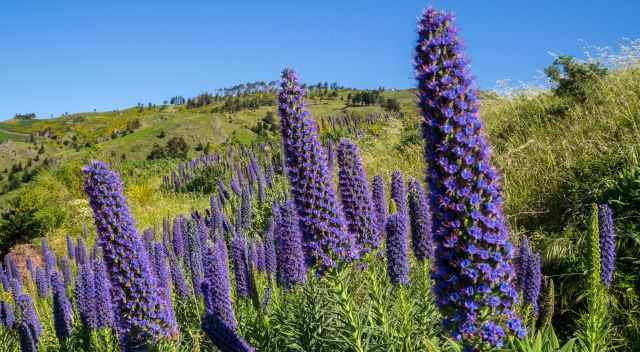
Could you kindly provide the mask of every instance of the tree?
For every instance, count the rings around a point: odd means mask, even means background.
[[[553,91],[557,96],[566,97],[572,97],[582,101],[586,100],[587,94],[586,90],[589,84],[603,77],[608,73],[607,69],[601,66],[599,62],[579,62],[570,56],[560,56],[554,60],[552,64],[544,70],[546,75],[554,86]]]
[[[166,157],[165,149],[163,147],[156,143],[154,143],[150,152],[148,156],[147,155],[147,159],[151,160],[162,159]]]
[[[189,146],[185,141],[183,137],[179,136],[180,137],[172,137],[167,144],[166,148],[166,153],[167,157],[175,158],[179,158],[183,159],[186,158],[189,150]]]

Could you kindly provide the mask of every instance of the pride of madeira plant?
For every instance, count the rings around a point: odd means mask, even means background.
[[[516,313],[518,294],[513,282],[514,274],[512,264],[513,250],[504,216],[498,175],[490,162],[490,151],[478,113],[478,103],[473,80],[463,52],[462,42],[458,38],[452,15],[429,8],[424,13],[418,24],[419,39],[416,46],[415,67],[418,89],[419,106],[423,116],[423,131],[427,169],[426,179],[429,186],[435,248],[434,292],[437,304],[444,317],[443,325],[453,337],[470,350],[488,350],[502,346],[509,333],[522,337],[525,331]]]

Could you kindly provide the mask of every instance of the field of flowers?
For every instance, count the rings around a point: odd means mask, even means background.
[[[322,145],[317,123],[305,106],[305,93],[294,70],[283,69],[277,105],[280,118],[281,144],[234,148],[188,161],[163,178],[163,192],[210,192],[210,207],[165,220],[161,227],[137,231],[119,176],[106,162],[92,161],[82,168],[83,187],[93,214],[95,233],[85,232],[76,238],[68,236],[66,255],[57,258],[43,239],[41,247],[42,264],[27,260],[23,269],[8,255],[0,268],[1,293],[0,314],[0,343],[5,351],[481,351],[603,351],[611,349],[608,291],[612,283],[616,248],[611,208],[594,204],[587,225],[587,268],[583,288],[585,307],[574,333],[560,342],[552,325],[555,304],[554,281],[541,275],[541,257],[524,237],[514,244],[504,213],[501,180],[491,160],[491,150],[479,113],[475,88],[452,15],[429,8],[420,16],[415,56],[418,107],[423,118],[424,160],[424,179],[415,179],[395,170],[388,181],[382,175],[367,175],[356,143],[346,138]]]

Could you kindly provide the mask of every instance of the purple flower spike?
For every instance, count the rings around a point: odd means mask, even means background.
[[[66,294],[65,288],[60,276],[56,271],[52,275],[51,280],[53,295],[53,306],[54,326],[57,338],[61,343],[71,336],[72,329],[71,322],[71,317],[72,313],[71,304]]]
[[[63,280],[65,288],[70,286],[70,285],[72,281],[72,277],[71,266],[69,262],[66,258],[62,258],[60,262],[60,265],[63,277]]]
[[[601,281],[605,287],[609,288],[612,282],[615,265],[616,248],[615,241],[615,232],[612,215],[612,211],[607,204],[598,206],[598,216],[600,244]]]
[[[15,315],[13,306],[9,303],[3,300],[0,304],[0,323],[4,327],[8,329],[14,329],[16,322]]]
[[[387,205],[385,195],[384,185],[384,181],[382,177],[377,175],[372,178],[372,200],[376,217],[377,224],[379,233],[382,234],[385,229],[385,225],[388,211],[387,210]]]
[[[188,297],[190,293],[185,280],[183,272],[178,260],[175,256],[170,254],[169,256],[171,277],[174,287],[176,293],[179,298],[183,299]]]
[[[525,277],[525,285],[523,291],[523,300],[525,304],[531,305],[533,315],[537,318],[539,309],[539,304],[538,306],[542,276],[541,271],[540,254],[533,254],[527,261],[527,269]]]
[[[268,225],[264,240],[265,262],[265,268],[266,272],[270,275],[276,272],[277,268],[276,252],[276,248],[274,238],[275,224],[275,220],[272,216],[272,218]]]
[[[75,258],[75,249],[73,244],[73,240],[70,235],[68,235],[66,236],[67,254],[69,258],[69,259],[74,260]]]
[[[123,187],[118,175],[101,162],[95,160],[83,168],[84,178],[84,189],[88,196],[90,205],[93,210],[98,242],[103,250],[103,255],[111,285],[112,302],[116,319],[116,327],[120,340],[120,346],[123,351],[129,351],[153,339],[168,336],[171,330],[169,323],[162,314],[162,300],[158,294],[155,280],[150,267],[149,255],[145,249],[140,236],[136,230],[123,194]]]
[[[277,250],[277,282],[287,290],[298,284],[302,284],[305,280],[306,268],[304,264],[304,255],[302,249],[302,237],[299,227],[299,220],[292,201],[287,201],[281,206],[279,221],[276,228],[276,236],[278,245]]]
[[[513,250],[504,216],[498,172],[490,164],[490,149],[479,118],[477,94],[463,51],[462,41],[458,39],[452,15],[428,8],[419,19],[415,61],[415,71],[418,84],[417,94],[423,119],[424,152],[427,166],[426,178],[429,190],[429,206],[432,213],[432,234],[436,248],[433,277],[435,284],[433,288],[437,304],[443,316],[445,328],[469,350],[485,350],[501,347],[507,334],[524,336],[524,327],[510,310],[516,305],[518,295],[513,283],[513,269],[511,265]]]
[[[184,255],[184,251],[185,245],[184,243],[183,225],[182,223],[184,219],[181,217],[176,217],[173,221],[172,229],[173,243],[173,247],[174,253],[178,258],[182,258]]]
[[[417,180],[410,179],[409,184],[409,211],[411,223],[412,245],[414,254],[417,260],[424,260],[430,258],[432,253],[431,219],[426,197],[421,184]]]
[[[264,243],[261,241],[257,241],[256,243],[255,241],[256,253],[256,268],[259,272],[263,272],[266,270],[265,261],[265,250]]]
[[[225,241],[221,238],[206,246],[205,251],[205,278],[202,285],[205,305],[205,313],[204,318],[212,314],[226,323],[230,328],[235,329],[237,325],[231,302],[231,294],[228,276],[227,264],[226,247]]]
[[[93,272],[90,265],[87,263],[79,266],[76,278],[74,292],[76,299],[76,307],[78,311],[80,319],[85,328],[90,330],[95,329],[97,316],[96,317],[95,300],[96,293],[95,286],[95,280]]]
[[[109,328],[114,327],[114,315],[110,291],[111,287],[104,262],[100,259],[95,259],[93,262],[95,293],[96,326],[98,328]]]
[[[299,85],[297,75],[293,70],[285,69],[282,74],[281,89],[278,96],[282,141],[287,172],[303,235],[306,260],[308,264],[317,266],[320,271],[336,266],[336,259],[349,261],[357,257],[354,240],[345,230],[344,221],[341,216],[332,183],[331,175],[328,173],[326,157],[319,140],[317,123],[310,116],[304,104],[304,91]]]
[[[362,163],[357,146],[346,138],[340,141],[337,150],[337,157],[339,168],[338,174],[339,186],[343,209],[348,229],[350,233],[356,236],[356,242],[359,248],[365,253],[374,248],[378,248],[380,242],[380,238],[374,208],[369,190],[367,178]]]
[[[38,296],[41,298],[45,298],[48,296],[49,288],[49,280],[46,276],[45,272],[41,267],[37,267],[36,270],[36,284]]]
[[[240,298],[248,298],[250,293],[249,280],[249,273],[246,243],[245,239],[240,234],[236,234],[231,243],[231,249],[233,266],[236,285],[236,296]]]
[[[395,203],[396,207],[398,213],[406,213],[407,207],[406,208],[407,201],[407,197],[406,190],[402,173],[398,171],[394,171],[391,175],[391,197]]]
[[[31,332],[37,346],[37,341],[41,335],[43,330],[39,319],[35,311],[31,298],[28,294],[23,294],[18,297],[17,302],[17,306],[18,306],[22,323],[26,324]]]
[[[517,289],[524,290],[525,286],[526,277],[528,269],[528,263],[532,255],[532,251],[529,244],[527,237],[522,237],[519,244],[518,256],[516,259],[514,267],[516,274]]]
[[[399,212],[390,216],[387,221],[386,228],[387,271],[390,281],[395,285],[406,285],[409,283],[408,246],[408,237],[407,220],[402,218],[406,216],[403,212]]]
[[[231,352],[253,352],[254,350],[248,343],[237,334],[235,330],[228,325],[222,320],[216,316],[210,314],[205,316],[202,323],[202,330],[205,332],[220,351]]]
[[[38,343],[37,338],[30,327],[26,322],[22,321],[18,327],[18,332],[20,347],[20,352],[37,352],[37,347]]]
[[[241,229],[247,230],[251,228],[252,220],[252,213],[251,196],[249,192],[249,187],[243,187],[241,193],[241,205],[240,209],[241,219]]]
[[[169,269],[167,266],[167,254],[164,246],[161,243],[157,242],[152,244],[152,248],[154,252],[154,265],[158,280],[158,292],[163,302],[164,320],[170,323],[171,331],[171,335],[178,335],[178,328],[174,311],[171,299],[171,281]]]
[[[191,274],[192,287],[196,296],[201,296],[201,285],[203,277],[202,247],[198,231],[198,224],[193,220],[188,220],[186,223],[186,229],[185,233],[187,244],[187,249],[185,255],[185,262],[188,264]]]

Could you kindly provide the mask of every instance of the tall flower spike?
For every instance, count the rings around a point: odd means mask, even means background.
[[[408,246],[408,237],[407,220],[402,218],[406,216],[403,212],[397,212],[389,217],[387,221],[386,228],[387,273],[391,282],[395,285],[406,285],[409,283]]]
[[[201,296],[201,285],[203,277],[202,252],[202,248],[198,231],[198,224],[193,220],[188,220],[186,223],[186,229],[185,233],[187,244],[187,249],[185,253],[185,262],[188,264],[191,274],[192,287],[196,296]]]
[[[412,244],[413,251],[417,260],[424,260],[430,258],[432,254],[431,220],[427,200],[420,182],[412,179],[409,180],[409,211],[411,224]]]
[[[598,206],[598,216],[600,245],[600,264],[601,268],[600,272],[601,280],[604,286],[608,288],[611,286],[615,264],[615,232],[613,223],[612,212],[609,206],[605,204]]]
[[[225,322],[230,328],[235,329],[237,325],[231,301],[231,295],[227,269],[226,246],[225,241],[221,238],[207,245],[205,251],[205,278],[202,285],[205,307],[205,320],[208,315],[213,315]]]
[[[246,243],[245,239],[240,234],[236,234],[231,243],[232,260],[236,285],[236,296],[240,298],[248,298],[250,293],[249,280],[248,263]]]
[[[542,276],[541,271],[540,254],[535,254],[528,258],[525,281],[525,286],[523,290],[523,302],[531,306],[533,315],[537,318],[539,310],[539,304],[538,306]]]
[[[123,187],[118,175],[101,162],[94,161],[83,168],[84,178],[84,189],[88,196],[90,205],[93,211],[97,232],[97,241],[103,249],[103,255],[112,287],[112,302],[116,319],[116,327],[120,340],[120,346],[123,351],[129,351],[145,344],[148,340],[167,335],[170,331],[169,324],[162,315],[162,301],[157,293],[156,282],[151,274],[149,258],[139,234],[136,230],[123,194]]]
[[[357,257],[353,239],[345,230],[344,221],[341,216],[331,178],[327,168],[327,162],[319,140],[317,123],[311,118],[304,104],[304,91],[299,85],[297,75],[293,70],[285,69],[282,74],[281,88],[278,97],[283,150],[292,194],[300,220],[307,263],[311,265],[317,265],[321,271],[336,264],[336,260],[350,260]]]
[[[276,254],[276,250],[274,238],[275,224],[275,220],[272,215],[272,217],[267,228],[264,240],[265,262],[265,268],[266,272],[270,275],[276,272],[277,268]]]
[[[46,274],[42,267],[37,267],[36,270],[36,284],[38,296],[41,298],[45,298],[48,296],[49,286],[49,280],[46,276]]]
[[[178,260],[175,256],[170,254],[169,256],[171,277],[174,287],[176,293],[179,298],[183,299],[188,297],[190,293],[187,286],[181,266]]]
[[[249,186],[247,186],[242,188],[241,195],[241,207],[240,211],[241,215],[241,225],[242,229],[247,230],[251,228],[252,220],[252,215],[251,196],[249,192]]]
[[[292,201],[287,201],[281,206],[279,221],[276,228],[277,233],[276,236],[278,245],[277,254],[277,282],[287,290],[298,284],[302,284],[305,280],[306,268],[304,264],[304,255],[302,249],[302,237],[299,227],[299,220]]]
[[[515,266],[516,278],[517,286],[519,290],[524,290],[526,278],[528,267],[528,261],[532,255],[532,251],[529,244],[527,237],[523,236],[519,243],[518,250],[518,256],[515,261]]]
[[[104,262],[98,258],[93,261],[94,278],[95,288],[95,300],[96,322],[96,328],[110,328],[114,326],[114,315],[110,291],[111,285],[108,278]]]
[[[476,91],[451,15],[428,8],[419,20],[415,60],[415,69],[418,86],[417,94],[423,119],[423,132],[430,199],[429,205],[432,212],[433,235],[436,246],[435,270],[433,274],[436,302],[444,318],[444,327],[468,349],[485,349],[501,347],[508,332],[524,337],[524,328],[513,312],[518,295],[512,281],[513,273],[511,262],[513,251],[505,221],[498,175],[490,162],[490,150],[479,119]]]
[[[75,258],[75,249],[73,244],[73,240],[71,236],[70,235],[66,235],[67,254],[69,258],[69,259],[74,260]]]
[[[377,175],[372,178],[372,200],[376,217],[377,224],[379,233],[382,234],[385,229],[385,225],[388,211],[387,209],[384,186],[384,181],[382,177]]]
[[[173,238],[172,238],[174,254],[179,258],[182,258],[184,255],[184,251],[185,245],[184,243],[183,225],[182,223],[183,219],[182,216],[174,218],[172,228],[172,234]]]
[[[69,287],[72,281],[72,278],[71,265],[67,259],[63,257],[60,261],[60,265],[63,277],[64,287]]]
[[[155,270],[158,280],[158,292],[163,301],[164,320],[169,322],[172,336],[178,335],[178,327],[171,299],[171,280],[169,270],[167,266],[167,254],[162,243],[156,242],[151,244],[154,252],[154,263]]]
[[[60,276],[56,271],[52,275],[51,280],[53,295],[53,306],[54,326],[57,338],[61,343],[71,336],[72,331],[71,320],[72,309],[71,308],[71,303],[67,297],[65,288]]]
[[[342,202],[342,207],[345,217],[348,229],[356,238],[356,242],[359,248],[365,253],[374,248],[379,246],[380,238],[376,221],[376,217],[368,185],[367,177],[356,145],[347,139],[342,139],[338,145],[337,152],[337,158],[339,167],[338,176],[339,183],[338,184]]]
[[[81,321],[85,328],[91,330],[96,328],[96,321],[97,317],[96,313],[95,300],[96,293],[95,286],[95,279],[90,264],[86,263],[79,266],[76,278],[74,292],[76,299],[76,307]]]
[[[407,207],[406,208],[407,201],[407,197],[405,185],[403,176],[401,172],[396,170],[391,175],[391,190],[390,194],[395,204],[398,213],[406,213]]]
[[[27,294],[21,294],[17,300],[17,305],[19,309],[21,321],[27,324],[37,345],[37,341],[43,332],[43,328],[37,315],[34,308],[31,297]]]
[[[0,304],[0,323],[4,327],[8,329],[14,329],[16,322],[15,315],[13,306],[9,303],[3,300]]]
[[[236,331],[215,315],[209,314],[203,319],[202,326],[203,330],[217,347],[220,351],[231,352],[253,352],[254,350],[247,342],[238,335]]]
[[[18,334],[20,346],[20,352],[37,352],[37,346],[38,344],[37,339],[34,335],[33,331],[30,327],[26,322],[22,321],[18,327]]]

